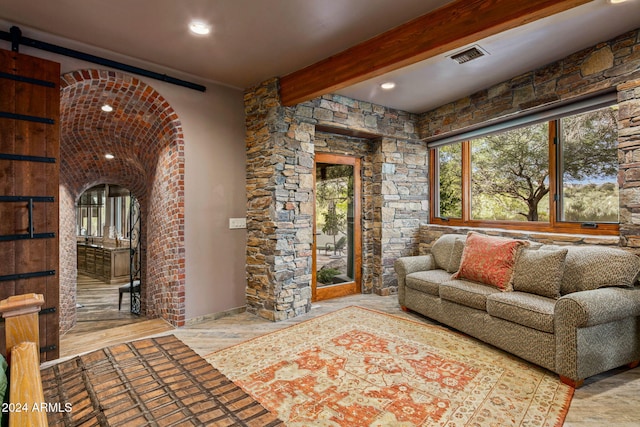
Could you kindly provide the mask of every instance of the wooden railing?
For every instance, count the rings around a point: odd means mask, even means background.
[[[0,302],[0,311],[5,321],[6,349],[10,372],[9,401],[2,410],[7,410],[4,415],[9,417],[9,427],[47,427],[46,404],[44,398],[40,373],[38,313],[45,300],[41,294],[27,294],[10,297]]]

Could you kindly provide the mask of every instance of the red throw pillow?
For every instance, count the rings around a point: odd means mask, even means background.
[[[497,287],[503,291],[512,291],[511,279],[516,258],[520,248],[528,246],[528,242],[524,241],[500,237],[489,236],[469,231],[463,252],[460,267],[451,278],[458,279],[466,279]]]

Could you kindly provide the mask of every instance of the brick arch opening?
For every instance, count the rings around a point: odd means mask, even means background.
[[[151,86],[127,74],[112,71],[89,69],[64,74],[61,78],[60,223],[60,333],[68,331],[76,322],[77,253],[76,242],[75,205],[82,192],[97,184],[116,184],[129,189],[139,199],[142,217],[143,267],[142,314],[150,318],[161,317],[178,327],[185,323],[184,176],[184,141],[181,123],[176,113],[166,100]],[[103,112],[101,106],[106,103],[113,107],[113,112]],[[108,152],[116,157],[110,160],[103,156]]]

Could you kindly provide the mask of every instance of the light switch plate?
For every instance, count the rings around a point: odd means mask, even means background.
[[[246,218],[229,218],[229,229],[246,229]]]

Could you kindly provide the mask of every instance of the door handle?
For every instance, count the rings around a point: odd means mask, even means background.
[[[28,228],[29,238],[32,239],[34,238],[33,214],[33,198],[29,198],[28,203]]]

